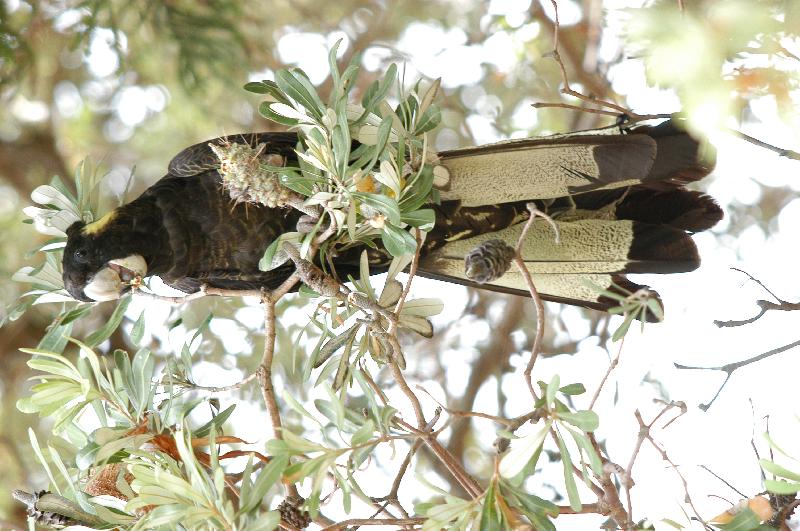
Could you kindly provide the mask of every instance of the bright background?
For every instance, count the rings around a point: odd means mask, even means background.
[[[271,2],[268,10],[256,3],[210,2],[205,12],[215,31],[183,27],[182,19],[165,7],[148,12],[143,4],[103,1],[99,27],[86,32],[85,12],[68,2],[3,1],[0,29],[7,36],[0,61],[0,233],[3,302],[10,306],[23,288],[7,280],[39,236],[19,221],[30,190],[56,173],[66,176],[85,155],[103,163],[106,201],[112,207],[135,171],[128,200],[162,175],[169,158],[186,145],[218,135],[272,128],[257,115],[258,98],[239,89],[249,79],[270,79],[278,67],[298,65],[326,92],[327,48],[342,37],[344,56],[363,51],[364,87],[392,61],[405,66],[405,80],[442,77],[444,120],[434,142],[441,149],[609,124],[614,120],[560,109],[532,109],[531,102],[559,100],[560,73],[551,57],[553,11],[550,2],[498,1]],[[642,2],[560,1],[561,48],[573,88],[624,103],[638,113],[687,111],[695,127],[705,130],[718,150],[717,169],[698,186],[718,199],[727,216],[713,231],[696,236],[704,264],[691,274],[636,278],[660,292],[666,305],[667,322],[628,333],[619,363],[598,401],[599,432],[613,460],[626,467],[637,435],[636,408],[649,420],[663,407],[653,399],[685,401],[688,411],[666,429],[652,432],[688,480],[690,494],[701,515],[710,518],[742,498],[699,465],[705,465],[749,497],[763,490],[754,446],[766,458],[766,416],[774,440],[800,458],[796,350],[791,350],[737,370],[709,411],[697,408],[711,399],[725,374],[717,371],[677,370],[673,364],[714,366],[740,360],[798,340],[798,319],[792,312],[771,312],[749,326],[719,329],[711,321],[748,318],[757,312],[755,301],[770,296],[733,267],[749,272],[782,298],[795,301],[799,292],[797,229],[800,225],[800,164],[723,132],[728,125],[777,146],[800,150],[798,68],[797,8],[790,3],[700,2],[682,16],[675,1],[640,9]],[[432,342],[408,338],[409,378],[452,408],[514,416],[531,409],[521,375],[535,326],[530,302],[416,278],[410,297],[438,296],[446,302],[445,312],[435,320],[437,335]],[[260,356],[262,315],[252,301],[202,300],[184,310],[182,324],[170,329],[177,315],[152,302],[134,301],[128,312],[132,322],[145,310],[150,348],[166,356],[180,348],[212,310],[217,317],[196,349],[199,384],[223,386],[250,374]],[[27,444],[26,427],[47,428],[14,410],[15,398],[24,395],[28,373],[18,347],[35,345],[51,314],[44,308],[0,329],[0,342],[5,368],[0,378],[0,520],[19,523],[20,514],[6,493],[14,488],[44,486]],[[575,402],[585,408],[620,345],[596,334],[620,323],[590,312],[548,304],[546,345],[534,377],[545,381],[559,373],[562,383],[583,382],[589,391]],[[683,487],[674,471],[646,443],[634,467],[633,517],[683,521]],[[309,399],[324,395],[292,379],[293,340],[310,309],[297,300],[288,305],[281,320],[278,391]],[[259,448],[272,433],[255,388],[238,393],[220,394],[222,407],[238,402],[230,430]],[[480,479],[490,473],[494,424],[477,419],[468,430],[456,422],[454,451]],[[422,455],[401,489],[401,502],[424,501],[435,497],[416,478],[448,488],[447,479]],[[528,484],[532,492],[547,498],[564,492],[559,463],[549,463]],[[362,482],[384,495],[393,472],[387,451]],[[603,520],[595,516],[561,516],[558,530],[596,528]],[[410,418],[404,397],[381,375],[394,405]],[[114,305],[99,304],[90,323],[101,324]],[[126,347],[126,335],[113,335],[107,348]],[[759,54],[757,44],[773,40],[781,45]],[[336,496],[323,511],[338,518]],[[498,341],[497,330],[511,330],[511,342]],[[290,426],[310,428],[288,412]],[[428,415],[437,404],[421,393]],[[76,49],[68,48],[77,34],[85,38]],[[195,50],[203,40],[216,44]]]

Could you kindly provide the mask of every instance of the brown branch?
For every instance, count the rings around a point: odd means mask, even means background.
[[[239,297],[262,297],[262,291],[258,290],[235,290],[218,288],[203,284],[197,292],[182,296],[166,296],[157,294],[147,291],[142,291],[139,286],[133,286],[131,291],[134,296],[141,298],[166,302],[175,306],[180,305],[208,296]]]
[[[537,328],[528,363],[523,373],[530,393],[535,403],[539,399],[532,384],[532,371],[541,349],[541,345],[544,335],[544,306],[530,274],[521,255],[521,249],[526,236],[537,216],[543,218],[550,223],[555,232],[555,242],[559,243],[560,235],[557,227],[551,218],[537,209],[534,203],[527,204],[530,216],[523,229],[518,240],[513,260],[524,279],[535,305],[537,322]]]
[[[752,281],[756,283],[775,299],[777,303],[765,300],[757,300],[756,305],[762,310],[757,314],[749,319],[724,321],[718,320],[714,320],[714,324],[719,327],[735,327],[749,324],[761,318],[766,312],[771,310],[778,311],[793,311],[800,310],[800,303],[794,303],[783,300],[773,292],[761,281],[742,269],[736,268],[730,268],[746,275]]]
[[[397,419],[397,423],[399,424],[422,439],[435,456],[441,461],[448,470],[458,481],[470,497],[476,498],[482,495],[483,490],[474,479],[466,472],[462,466],[453,456],[435,437],[428,429],[424,430],[419,430],[401,419]]]
[[[518,328],[523,315],[524,299],[515,297],[508,301],[499,321],[492,326],[493,332],[487,345],[480,349],[480,353],[471,369],[463,394],[457,403],[457,410],[464,411],[472,410],[478,393],[483,384],[491,375],[510,369],[508,365],[508,357],[516,350],[511,337],[512,332]],[[465,446],[472,423],[467,421],[454,423],[448,445],[449,449],[459,460],[463,461]]]
[[[713,367],[690,366],[674,363],[674,365],[677,369],[688,370],[716,370],[726,372],[726,377],[714,396],[709,403],[697,406],[704,411],[708,410],[717,398],[731,377],[733,372],[744,366],[757,362],[780,353],[784,352],[800,345],[800,340],[787,344],[738,362],[729,363],[724,365]]]
[[[663,460],[667,462],[676,473],[682,482],[684,489],[685,499],[694,513],[697,519],[705,529],[711,531],[711,529],[705,521],[700,515],[691,498],[688,488],[688,483],[676,464],[670,459],[667,453],[652,437],[650,433],[650,429],[655,421],[655,420],[649,424],[645,424],[640,413],[637,409],[635,415],[640,427],[640,437],[648,441],[651,445],[661,456]]]
[[[616,355],[611,362],[607,370],[593,396],[590,402],[588,409],[592,410],[601,392],[611,373],[617,366],[621,355],[625,340],[626,334],[621,339],[619,347]]]
[[[586,101],[599,105],[603,105],[611,107],[615,109],[610,111],[605,109],[579,106],[567,103],[547,102],[537,102],[530,105],[535,108],[562,108],[586,113],[617,117],[624,116],[627,123],[632,123],[649,120],[670,118],[674,115],[668,113],[650,114],[639,114],[627,109],[621,111],[617,108],[623,108],[609,102],[582,95],[581,99],[588,98]],[[571,95],[580,94],[570,89],[567,93]]]
[[[800,160],[800,153],[789,149],[781,148],[760,140],[737,130],[729,129],[729,132],[738,137],[750,143],[776,153],[783,157],[785,157],[794,160]]]
[[[409,293],[411,285],[417,271],[423,242],[422,239],[422,232],[417,228],[415,228],[416,249],[411,263],[408,275],[408,279],[396,304],[394,310],[395,315],[400,315],[406,299]],[[391,325],[396,327],[396,323],[391,323]],[[390,334],[392,331],[390,327]]]
[[[389,333],[380,334],[390,343],[392,350],[388,363],[392,374],[398,386],[408,399],[414,411],[419,429],[413,427],[400,419],[397,421],[423,439],[427,445],[446,466],[472,497],[478,497],[483,491],[475,481],[440,443],[431,434],[426,422],[420,401],[410,388],[399,366],[398,359],[402,354],[400,345],[396,335],[398,317],[395,313],[382,308],[370,299],[351,290],[307,260],[303,259],[292,245],[285,244],[284,249],[295,264],[297,277],[316,291],[326,296],[343,298],[359,307],[379,314],[390,322]],[[265,296],[265,306],[269,306],[270,297],[268,292]],[[265,391],[265,400],[272,394]],[[274,329],[271,335],[272,343],[274,343]],[[261,365],[263,371],[266,364]]]
[[[593,75],[585,69],[581,67],[584,61],[585,56],[573,42],[583,42],[587,39],[582,35],[578,35],[578,39],[563,39],[561,33],[567,33],[558,26],[558,22],[553,22],[546,14],[538,2],[532,2],[530,10],[530,14],[538,23],[542,25],[544,31],[553,34],[560,50],[574,68],[576,77],[581,84],[587,87],[590,92],[596,94],[608,94],[610,87],[608,81],[601,76]]]
[[[274,439],[282,440],[282,421],[272,381],[272,366],[274,357],[276,334],[275,319],[275,299],[270,293],[266,292],[262,296],[262,302],[264,306],[265,322],[265,342],[263,355],[257,373],[261,386],[262,396],[266,406],[272,426]],[[286,486],[290,496],[298,496],[296,487],[293,484]]]
[[[415,238],[417,245],[409,274],[409,278],[395,307],[395,311],[391,315],[387,332],[394,351],[389,360],[389,364],[392,375],[401,390],[407,397],[414,411],[418,426],[423,429],[426,424],[421,404],[418,398],[411,389],[402,373],[398,360],[402,356],[400,344],[397,338],[398,320],[398,316],[410,289],[411,284],[416,273],[418,263],[422,244],[421,232],[416,228]]]
[[[375,499],[375,501],[386,501],[393,502],[397,501],[399,488],[402,481],[413,456],[422,444],[422,440],[417,439],[412,445],[399,467],[391,486],[389,493],[386,495]]]
[[[324,528],[323,531],[341,531],[346,529],[351,526],[373,526],[377,525],[394,526],[409,526],[413,525],[418,526],[424,524],[426,518],[419,517],[415,518],[389,519],[372,518],[374,519],[349,519]]]
[[[560,51],[560,36],[559,38],[560,24],[557,0],[550,0],[555,13],[555,21],[552,27],[553,39],[553,48],[551,55],[557,63],[561,73],[563,86],[560,93],[574,97],[586,103],[608,108],[613,110],[617,116],[622,115],[634,118],[634,121],[640,121],[646,119],[627,108],[610,101],[586,95],[573,89],[570,84],[569,79]],[[540,106],[563,106],[559,105],[538,104]],[[611,114],[608,110],[596,114]],[[597,93],[605,93],[605,90],[601,90]],[[592,109],[586,112],[594,112]],[[537,107],[536,103],[533,107]]]
[[[577,511],[570,506],[558,506],[559,514],[601,514],[601,509],[598,504],[582,504],[581,509],[577,510]]]
[[[239,389],[257,378],[258,378],[258,370],[236,383],[225,386],[205,386],[192,383],[192,384],[186,386],[194,390],[196,390],[214,393],[220,393]]]

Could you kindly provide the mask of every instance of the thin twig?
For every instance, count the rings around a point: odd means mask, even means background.
[[[462,486],[469,496],[476,498],[481,496],[483,492],[482,488],[478,484],[464,469],[461,465],[452,455],[435,437],[429,430],[420,430],[409,424],[401,419],[396,419],[397,423],[416,435],[422,439],[434,454],[444,465]]]
[[[760,308],[760,312],[754,316],[750,318],[742,320],[728,320],[730,321],[715,320],[714,324],[719,327],[736,327],[750,324],[761,318],[766,312],[771,310],[778,311],[795,311],[800,310],[800,302],[796,303],[789,302],[782,299],[773,292],[761,281],[742,269],[736,268],[730,268],[746,275],[752,281],[756,283],[776,300],[777,303],[765,300],[757,300],[756,305]]]
[[[617,366],[621,355],[625,340],[626,335],[623,335],[621,339],[619,347],[616,355],[609,365],[609,366],[606,372],[596,390],[590,402],[588,409],[592,410],[601,392],[611,373]]]
[[[744,499],[748,499],[748,496],[739,490],[735,487],[729,482],[717,474],[707,466],[701,463],[700,467],[708,472],[735,492]]]
[[[598,108],[580,106],[566,103],[554,102],[535,102],[530,105],[535,108],[562,108],[592,114],[596,114],[606,116],[619,117],[623,114],[626,118],[626,122],[632,123],[650,120],[671,118],[673,115],[668,113],[648,114],[639,114],[629,110],[621,112],[615,108],[618,107],[614,104],[586,96],[583,96],[590,102],[596,104],[601,104],[610,106],[614,105],[615,110],[609,110]],[[574,95],[580,93],[570,90],[568,94]]]
[[[798,340],[738,362],[729,363],[724,365],[712,367],[692,366],[674,363],[675,368],[683,370],[713,370],[722,371],[726,373],[725,379],[710,402],[698,406],[701,410],[705,411],[712,406],[715,400],[716,400],[734,372],[740,368],[784,352],[800,345],[800,340]]]
[[[157,294],[147,291],[143,291],[138,287],[133,287],[132,294],[137,297],[166,302],[175,306],[180,305],[208,296],[237,297],[261,297],[261,290],[235,290],[218,288],[203,284],[197,292],[181,296],[166,296]]]
[[[800,152],[795,151],[788,149],[780,148],[760,140],[735,129],[729,129],[729,132],[738,137],[748,142],[776,153],[783,157],[785,157],[794,160],[800,160]]]
[[[532,371],[539,354],[544,334],[544,305],[531,276],[526,266],[521,253],[521,249],[528,232],[537,216],[543,218],[549,222],[555,231],[555,242],[559,243],[560,235],[557,226],[550,217],[538,210],[534,203],[529,203],[527,207],[530,213],[530,217],[523,228],[515,249],[515,255],[513,261],[519,270],[527,286],[535,305],[537,321],[537,328],[528,363],[523,373],[530,393],[533,398],[534,402],[538,400],[538,396],[532,384]]]
[[[416,249],[411,263],[408,275],[408,279],[404,287],[400,297],[395,305],[394,312],[395,315],[400,315],[401,312],[406,299],[409,293],[412,281],[416,274],[419,262],[422,245],[422,232],[417,228],[415,228]]]
[[[653,117],[657,115],[640,115],[623,106],[617,104],[610,101],[588,96],[572,89],[566,69],[560,54],[560,41],[559,37],[560,25],[558,5],[556,0],[550,0],[554,10],[555,18],[555,22],[553,26],[553,49],[550,54],[557,63],[561,72],[563,86],[560,93],[572,96],[586,103],[612,109],[611,111],[593,108],[586,109],[581,107],[574,106],[570,107],[582,111],[599,114],[617,116],[622,115],[628,117],[633,121],[642,121],[650,118],[644,117],[647,116]],[[559,107],[570,108],[565,104],[559,104],[537,103],[532,105],[536,108],[545,107]]]
[[[378,525],[385,526],[406,526],[411,525],[418,526],[424,524],[427,518],[418,517],[414,518],[388,519],[372,518],[374,519],[349,519],[324,528],[323,531],[341,531],[346,529],[351,526],[374,526]]]
[[[695,506],[689,493],[688,487],[688,483],[678,467],[669,457],[667,453],[651,436],[649,430],[652,425],[645,424],[638,409],[635,413],[635,415],[640,427],[640,438],[644,433],[644,440],[647,440],[651,445],[661,456],[663,460],[667,462],[676,473],[682,482],[684,489],[685,499],[694,513],[697,519],[705,529],[711,531],[711,529],[702,517]]]
[[[189,386],[191,389],[214,393],[218,393],[236,390],[246,385],[257,378],[258,378],[258,370],[236,383],[225,386],[205,386],[196,384],[192,384]]]

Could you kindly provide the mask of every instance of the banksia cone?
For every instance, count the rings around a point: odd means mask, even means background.
[[[272,208],[285,207],[292,191],[281,184],[277,173],[262,168],[262,163],[274,166],[281,166],[285,163],[282,156],[275,154],[262,155],[265,146],[262,142],[254,148],[247,144],[233,143],[217,144],[209,142],[209,146],[219,159],[220,163],[219,172],[222,178],[224,187],[234,201],[256,203]]]
[[[515,249],[499,239],[492,239],[484,242],[469,252],[465,257],[465,271],[467,278],[479,283],[486,283],[501,277],[510,267],[515,254]]]

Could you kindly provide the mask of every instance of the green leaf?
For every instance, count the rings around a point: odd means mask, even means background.
[[[57,322],[62,326],[64,326],[74,321],[76,321],[91,311],[93,305],[89,304],[81,304],[73,309],[66,312],[59,318]]]
[[[800,474],[789,470],[773,462],[766,459],[760,459],[759,463],[764,470],[776,476],[795,481],[800,481]]]
[[[429,107],[419,118],[414,133],[416,136],[420,136],[425,133],[430,131],[437,127],[441,122],[441,113],[439,107],[434,104]]]
[[[785,481],[765,480],[764,485],[768,491],[776,494],[783,495],[794,494],[800,491],[800,483],[792,483]]]
[[[142,311],[139,317],[132,327],[130,334],[130,339],[134,344],[139,345],[143,337],[145,329],[145,311]]]
[[[410,212],[402,213],[401,218],[402,222],[415,227],[419,228],[424,231],[428,231],[432,229],[435,223],[435,212],[431,209],[421,209]]]
[[[192,431],[192,436],[195,438],[200,438],[208,436],[212,429],[219,431],[234,411],[236,404],[232,404],[214,417],[202,426]]]
[[[362,104],[366,113],[373,112],[375,108],[386,96],[391,87],[394,85],[397,72],[397,67],[393,62],[387,69],[382,80],[377,80],[371,84],[365,92],[362,98]]]
[[[500,531],[500,516],[497,511],[495,495],[496,496],[495,482],[493,480],[489,485],[484,497],[479,526],[479,531]]]
[[[204,319],[202,323],[198,327],[195,331],[190,340],[188,344],[191,346],[197,338],[202,336],[202,335],[209,327],[214,315],[210,312]]]
[[[370,419],[365,422],[363,426],[356,431],[351,438],[350,443],[352,447],[358,446],[365,443],[371,439],[374,433],[375,429],[375,425],[374,421]]]
[[[262,102],[259,106],[259,113],[264,117],[274,122],[290,127],[296,126],[301,122],[297,119],[288,117],[273,110],[271,107],[275,102]]]
[[[243,86],[244,90],[255,93],[260,94],[269,94],[270,92],[269,88],[265,84],[264,82],[248,82]]]
[[[381,154],[385,152],[386,146],[392,133],[393,121],[390,117],[385,117],[376,129],[371,125],[364,126],[359,131],[358,139],[362,141],[362,135],[366,135],[367,143],[371,138],[371,133],[374,133],[374,141],[371,152],[373,155],[366,167],[368,169],[375,167]]]
[[[504,482],[503,487],[511,489],[515,499],[523,506],[528,513],[538,513],[555,517],[559,515],[559,509],[557,505],[549,501],[528,493],[521,489],[513,486]]]
[[[441,527],[445,527],[449,528],[446,524],[464,514],[471,512],[473,506],[473,502],[464,500],[457,498],[450,497],[446,504],[436,505],[428,508],[424,514],[430,519],[443,524]],[[436,529],[435,527],[430,529]]]
[[[663,321],[664,319],[663,307],[656,298],[647,298],[647,305],[652,314],[655,316],[658,321]]]
[[[407,232],[392,225],[386,224],[383,229],[382,238],[383,245],[390,254],[395,257],[398,257],[416,252],[416,239]]]
[[[300,173],[293,169],[283,168],[278,178],[281,184],[294,191],[307,197],[313,195],[315,186],[324,183],[325,180],[310,174],[306,172]]]
[[[289,256],[282,247],[285,241],[299,246],[301,240],[303,235],[298,232],[288,232],[282,234],[277,238],[268,246],[258,264],[260,271],[270,271],[275,269],[285,263],[289,260]]]
[[[427,338],[433,337],[433,332],[434,332],[432,323],[426,318],[408,314],[402,312],[398,321],[398,325],[402,328],[410,329]]]
[[[155,387],[152,382],[155,364],[155,360],[148,349],[141,349],[135,354],[131,365],[131,369],[129,383],[131,395],[136,397],[137,404],[136,411],[137,418],[141,418],[144,411],[152,408],[152,398],[155,393]]]
[[[343,104],[337,111],[337,124],[334,128],[332,134],[333,151],[336,162],[336,168],[340,176],[344,177],[346,173],[350,156],[351,145],[352,145],[349,129],[349,125],[347,121],[347,115]]]
[[[62,326],[56,320],[49,328],[46,333],[37,346],[37,350],[43,351],[47,351],[58,354],[63,353],[73,326],[73,322]]]
[[[352,341],[361,326],[361,323],[356,323],[345,331],[333,337],[324,344],[320,350],[316,358],[313,367],[317,368],[327,361],[329,358],[350,341]]]
[[[406,301],[402,309],[401,314],[412,315],[422,317],[429,317],[437,315],[443,310],[444,304],[440,299],[434,298],[420,298]]]
[[[276,510],[275,510],[264,513],[259,513],[255,520],[247,525],[242,531],[272,531],[278,528],[281,518],[280,513]]]
[[[325,107],[314,88],[303,71],[298,68],[288,70],[282,69],[277,72],[275,77],[275,81],[278,86],[285,94],[305,108],[317,121],[321,120],[322,111]]]
[[[572,383],[574,384],[569,384],[560,388],[559,391],[564,394],[573,396],[582,394],[586,392],[585,386],[581,383]]]
[[[565,443],[560,435],[558,435],[557,440],[560,452],[566,488],[571,508],[576,511],[580,511],[582,504],[578,492],[576,483],[573,475],[572,460],[570,456]]]
[[[40,355],[32,358],[28,360],[27,365],[32,369],[48,373],[65,377],[76,382],[81,382],[82,377],[75,367],[75,366],[68,362],[66,358],[56,357],[52,358]],[[31,352],[27,349],[22,352]]]
[[[594,411],[588,410],[583,410],[575,412],[559,412],[557,417],[575,426],[585,432],[591,432],[596,430],[599,425],[599,417]]]
[[[515,440],[511,442],[511,447],[503,457],[499,466],[499,471],[502,476],[510,479],[522,472],[531,459],[536,455],[538,450],[542,447],[544,440],[552,425],[552,421],[548,420],[540,430],[536,432]]]
[[[401,219],[400,210],[397,201],[384,195],[359,192],[354,192],[352,195],[365,204],[385,215],[389,223],[393,225],[400,225]]]
[[[131,295],[126,295],[120,299],[114,311],[104,326],[98,329],[86,338],[85,343],[88,347],[95,347],[110,337],[114,331],[118,328],[130,303],[131,299]]]
[[[720,526],[720,529],[727,531],[752,531],[758,527],[761,522],[757,515],[748,507],[746,507],[738,512],[732,520],[726,524]]]
[[[546,388],[546,393],[545,397],[546,401],[546,407],[550,408],[554,405],[555,399],[556,394],[559,388],[560,382],[559,374],[555,374],[547,385]]]
[[[406,186],[406,193],[400,202],[400,207],[403,212],[412,212],[429,202],[429,197],[431,193],[434,181],[434,176],[433,171],[429,165],[425,165],[419,173]]]
[[[329,70],[331,74],[334,90],[341,91],[341,79],[338,68],[337,55],[338,49],[344,39],[339,39],[334,44],[329,51],[328,58]]]
[[[583,433],[567,428],[578,446],[588,458],[593,472],[599,476],[603,473],[603,468],[601,459],[591,442],[588,436]]]
[[[246,513],[258,507],[266,496],[267,492],[280,478],[288,464],[288,456],[284,454],[273,457],[269,463],[261,470],[251,489],[249,499],[243,500],[240,509],[240,513]]]
[[[626,335],[633,321],[635,316],[632,314],[627,314],[622,324],[615,331],[612,337],[612,341],[616,342]]]

